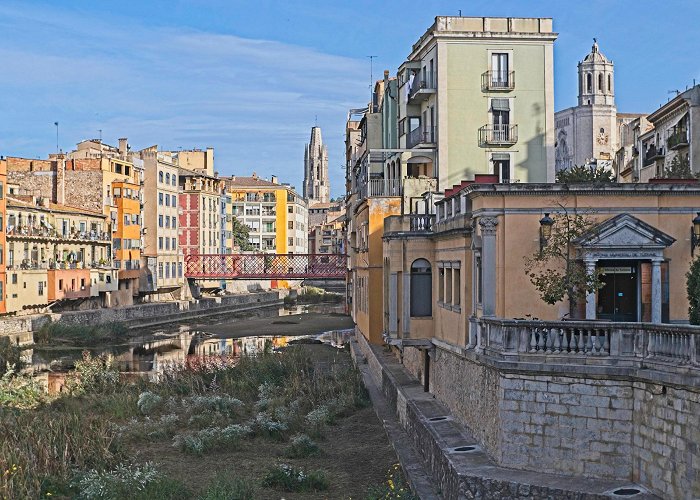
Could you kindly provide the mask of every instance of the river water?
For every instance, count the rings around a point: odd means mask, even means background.
[[[86,349],[94,355],[107,355],[120,371],[126,374],[156,379],[165,370],[182,364],[190,357],[204,358],[219,356],[237,357],[243,355],[254,355],[265,350],[282,348],[295,341],[318,341],[339,347],[345,343],[350,332],[341,328],[319,332],[316,319],[316,332],[299,335],[297,325],[294,336],[285,333],[285,324],[302,325],[313,316],[339,316],[343,309],[329,304],[295,306],[291,308],[267,307],[240,313],[229,313],[155,327],[134,328],[124,338],[106,345],[84,347],[59,345],[36,346],[24,352],[24,358],[44,382],[49,392],[61,391],[67,375]],[[274,324],[275,335],[250,335],[250,325]],[[224,337],[203,330],[204,327],[225,325],[232,332]],[[268,317],[269,323],[260,320]],[[239,324],[241,335],[237,334]]]

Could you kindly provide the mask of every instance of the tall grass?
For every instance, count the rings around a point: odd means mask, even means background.
[[[127,329],[124,324],[117,322],[94,325],[74,325],[52,322],[48,322],[42,326],[39,330],[34,333],[34,341],[38,344],[48,344],[57,340],[67,341],[73,343],[83,346],[91,346],[100,345],[124,335]]]

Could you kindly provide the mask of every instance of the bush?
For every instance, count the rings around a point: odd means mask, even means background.
[[[253,424],[257,435],[259,435],[274,439],[282,439],[284,434],[288,429],[288,425],[284,422],[272,419],[267,413],[258,413],[256,416]]]
[[[110,357],[104,355],[93,357],[89,351],[83,351],[83,359],[75,362],[75,376],[68,384],[70,392],[77,394],[86,393],[104,393],[113,392],[119,384],[120,376]]]
[[[13,345],[9,337],[0,337],[0,375],[1,375],[10,369],[21,369],[23,365],[21,358],[21,349],[19,346]]]
[[[286,464],[281,464],[270,468],[263,480],[263,486],[275,488],[290,492],[311,491],[319,491],[328,489],[330,484],[323,471],[318,470],[307,473],[302,470]]]
[[[384,483],[370,489],[367,496],[368,500],[392,499],[393,500],[417,500],[418,497],[413,494],[407,482],[402,473],[401,466],[397,463],[392,466],[386,474],[386,478]]]
[[[304,422],[309,426],[309,429],[313,435],[319,436],[328,424],[332,422],[332,416],[327,405],[322,405],[307,414]]]
[[[46,400],[46,395],[44,389],[31,376],[17,373],[14,367],[8,366],[7,370],[0,378],[0,408],[5,407],[9,407],[21,409],[33,409]]]
[[[86,500],[99,499],[148,498],[173,498],[173,494],[177,491],[171,481],[166,481],[153,464],[147,463],[142,466],[127,464],[120,464],[110,470],[100,471],[93,469],[79,475],[72,483],[73,487],[78,491],[77,498]]]
[[[254,484],[248,480],[236,478],[227,477],[219,473],[208,487],[206,491],[199,499],[202,500],[253,500],[257,498]]]
[[[700,324],[700,258],[696,258],[692,263],[688,272],[686,275],[687,283],[687,295],[689,303],[689,320],[690,324],[696,325]]]
[[[147,415],[151,414],[156,408],[160,407],[163,401],[162,397],[148,391],[147,391],[140,394],[137,404],[139,410],[142,414]]]
[[[226,448],[230,449],[238,447],[242,439],[251,434],[251,427],[234,424],[227,427],[215,427],[204,429],[194,434],[176,435],[173,441],[173,446],[178,448],[187,453],[200,455],[206,451]]]
[[[307,434],[300,434],[293,437],[290,444],[285,451],[285,456],[289,458],[303,458],[314,455],[317,455],[321,452],[318,446]]]

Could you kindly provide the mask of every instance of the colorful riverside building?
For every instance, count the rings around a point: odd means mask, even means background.
[[[111,260],[112,236],[107,230],[107,217],[102,213],[54,203],[45,198],[14,194],[6,196],[6,231],[7,259],[6,312],[36,312],[49,305],[55,306],[60,304],[64,309],[79,308],[109,307],[112,302],[112,294],[118,289],[118,277]]]
[[[7,163],[5,159],[0,159],[0,314],[7,312],[6,305],[6,266],[5,262],[6,242],[5,230],[6,216],[6,196],[7,174]]]
[[[235,176],[224,178],[227,193],[231,196],[231,214],[249,227],[249,240],[254,250],[269,253],[283,254],[292,253],[303,254],[308,252],[308,209],[306,201],[289,185],[279,183],[276,176],[272,176],[271,180],[262,179],[254,173],[251,177]]]

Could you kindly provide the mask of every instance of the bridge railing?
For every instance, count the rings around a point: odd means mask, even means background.
[[[324,279],[344,279],[347,271],[347,256],[343,254],[269,254],[257,253],[255,254],[212,254],[190,255],[185,257],[185,274],[186,278],[211,279],[305,279],[309,278]]]
[[[645,363],[660,363],[683,367],[700,367],[700,328],[686,325],[639,323],[622,323],[602,321],[546,321],[481,318],[472,320],[467,348],[490,353],[513,359],[526,360],[534,356],[545,362],[576,358],[590,358],[609,359],[612,364],[641,361]]]

